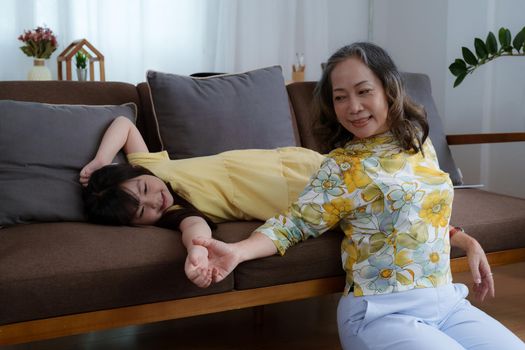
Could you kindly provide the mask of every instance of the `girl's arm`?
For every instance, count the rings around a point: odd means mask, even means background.
[[[494,298],[495,294],[494,283],[490,266],[486,257],[485,253],[477,240],[470,236],[460,229],[451,226],[451,239],[450,237],[451,246],[458,247],[466,252],[469,265],[474,282],[473,288],[476,300],[483,301],[487,294]]]
[[[277,253],[277,249],[274,243],[268,236],[256,231],[247,239],[234,243],[227,243],[211,238],[195,238],[193,241],[196,245],[204,247],[208,252],[209,264],[212,274],[213,282],[216,283],[221,281],[235,269],[237,265],[245,261],[256,259],[273,255]]]
[[[205,219],[199,216],[190,216],[183,219],[179,225],[179,228],[182,233],[182,241],[187,250],[187,256],[185,264],[185,272],[188,278],[196,285],[203,288],[208,287],[212,281],[212,272],[209,266],[208,255],[208,251],[204,246],[194,245],[193,240],[198,238],[205,240],[211,239],[211,230]]]
[[[102,167],[111,163],[114,158],[121,149],[127,154],[137,152],[148,152],[148,149],[140,133],[134,124],[130,120],[123,116],[119,116],[113,121],[105,132],[94,159],[84,166],[80,173],[80,181],[82,185],[86,186],[92,173]]]

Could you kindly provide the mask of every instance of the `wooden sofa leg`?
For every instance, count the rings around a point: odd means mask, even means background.
[[[259,305],[261,306],[255,306],[252,308],[253,312],[254,327],[256,327],[257,328],[262,326],[264,322],[264,305]]]

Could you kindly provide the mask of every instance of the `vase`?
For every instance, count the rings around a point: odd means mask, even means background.
[[[28,73],[28,77],[27,75],[28,80],[50,80],[52,79],[51,75],[51,71],[47,68],[45,59],[36,58],[33,62],[33,66]]]
[[[77,80],[80,81],[87,81],[87,68],[77,68],[76,70],[77,76]]]

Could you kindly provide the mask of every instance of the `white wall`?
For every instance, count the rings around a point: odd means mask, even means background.
[[[473,50],[475,37],[485,39],[489,31],[496,33],[501,26],[509,28],[514,37],[525,25],[525,0],[395,0],[371,0],[373,9],[372,34],[371,40],[388,50],[401,70],[426,73],[431,77],[434,98],[447,134],[489,132],[525,132],[525,57],[500,58],[483,66],[467,77],[459,87],[453,88],[454,78],[447,68],[456,58],[461,57],[461,47],[465,46]],[[522,179],[525,173],[525,142],[487,145],[453,146],[452,152],[457,164],[461,169],[467,183],[484,183],[485,189],[525,198],[525,188]]]
[[[58,37],[59,48],[47,63],[53,77],[57,77],[57,57],[74,39],[87,38],[105,57],[106,80],[136,83],[144,81],[146,70],[151,69],[179,74],[188,74],[205,71],[224,72],[239,72],[276,64],[282,65],[285,78],[290,79],[296,51],[305,53],[306,79],[315,80],[321,75],[320,63],[339,47],[354,41],[368,39],[368,0],[110,0],[0,0],[0,50],[0,80],[24,80],[32,64],[32,59],[25,57],[19,49],[21,43],[16,39],[23,31],[44,24],[50,27]]]

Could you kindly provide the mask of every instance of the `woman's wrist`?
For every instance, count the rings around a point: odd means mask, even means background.
[[[467,251],[473,247],[477,244],[477,241],[466,233],[466,232],[461,229],[459,230],[455,230],[455,232],[450,235],[450,241],[452,246],[457,247],[465,251]]]
[[[245,261],[256,259],[273,255],[277,253],[277,249],[275,245],[271,239],[267,236],[259,232],[253,232],[251,236],[245,240],[232,244],[232,249],[234,253],[235,260],[239,264]]]
[[[458,232],[465,232],[462,228],[458,226],[454,226],[450,225],[449,234],[450,238],[451,238]]]

